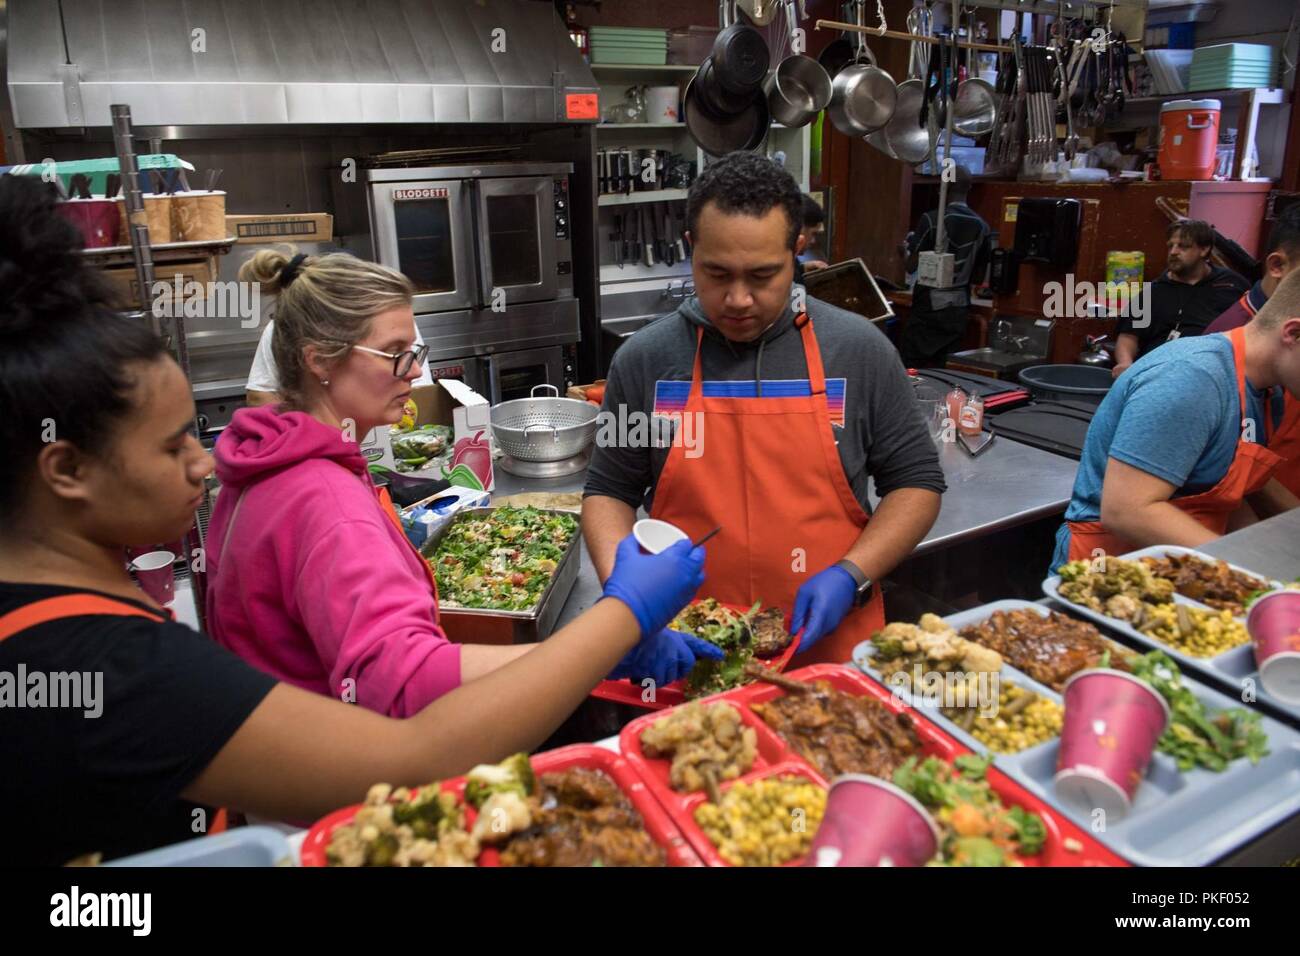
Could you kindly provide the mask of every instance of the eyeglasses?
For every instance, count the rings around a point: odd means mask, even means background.
[[[430,348],[424,343],[415,348],[397,353],[388,353],[375,349],[354,344],[352,348],[364,352],[393,360],[393,376],[400,378],[406,376],[414,363],[424,363]]]

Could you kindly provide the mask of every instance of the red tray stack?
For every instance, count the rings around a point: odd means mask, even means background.
[[[623,756],[603,747],[583,744],[565,747],[535,755],[530,760],[536,775],[578,768],[602,771],[614,781],[641,815],[647,832],[666,851],[668,866],[703,866],[702,862],[659,801],[654,798],[640,776]],[[351,821],[362,805],[358,804],[337,811],[319,820],[310,830],[301,849],[301,865],[317,867],[326,865],[325,851],[335,828]],[[454,793],[463,803],[466,778],[462,776],[442,781],[442,790]],[[483,850],[478,860],[478,866],[495,867],[500,865],[500,852],[489,846]],[[471,829],[477,816],[475,808],[466,806],[466,823]]]
[[[591,693],[591,697],[654,711],[666,709],[686,702],[685,690],[686,680],[682,679],[656,689],[654,700],[643,700],[643,688],[627,679],[601,681]],[[800,630],[781,654],[771,658],[755,658],[759,663],[778,672],[784,671],[797,650],[802,634]],[[723,606],[744,614],[750,608],[718,602]],[[787,615],[785,625],[788,631],[790,619]]]
[[[1019,806],[1042,817],[1048,834],[1042,854],[1019,858],[1027,866],[1126,866],[1130,865],[992,766],[986,775],[991,787],[1007,807]],[[645,757],[640,744],[640,733],[666,715],[657,713],[644,715],[625,726],[620,737],[621,751],[704,862],[712,866],[727,866],[714,845],[694,820],[694,810],[707,799],[703,792],[679,793],[669,785],[670,760]],[[738,709],[745,723],[756,730],[758,755],[751,770],[736,780],[721,784],[722,791],[737,782],[789,775],[803,776],[827,788],[830,783],[750,709],[750,705],[785,696],[784,689],[761,682],[708,698],[709,703],[723,701]],[[849,666],[819,664],[789,672],[789,678],[809,682],[823,679],[838,691],[873,698],[895,713],[906,711],[913,721],[925,756],[935,756],[947,762],[973,752],[911,708],[898,701],[886,688]],[[1074,840],[1081,848],[1077,851],[1066,848],[1066,840]],[[801,865],[801,859],[785,865]]]

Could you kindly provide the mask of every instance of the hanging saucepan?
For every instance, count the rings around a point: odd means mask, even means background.
[[[801,127],[812,121],[831,101],[832,79],[818,62],[807,56],[795,54],[783,59],[765,81],[764,88],[772,118],[788,127]],[[789,31],[793,35],[796,28],[793,0],[786,0],[785,6]]]
[[[699,78],[698,72],[687,85],[683,100],[685,125],[696,143],[710,156],[718,157],[737,150],[755,150],[765,141],[770,125],[770,116],[766,100],[761,92],[753,95],[744,109],[729,116],[718,116],[703,107],[697,86]]]
[[[897,100],[897,87],[891,76],[877,65],[861,34],[857,33],[858,54],[853,62],[837,74],[832,85],[832,97],[827,113],[835,127],[843,133],[853,137],[862,137],[884,127],[893,115]]]
[[[854,42],[847,33],[842,33],[840,37],[834,40],[824,48],[818,56],[818,62],[832,79],[845,67],[853,62],[856,50]],[[843,5],[844,20],[848,21],[852,19],[853,2],[851,0]]]
[[[913,165],[923,162],[928,154],[929,146],[927,132],[920,118],[926,87],[926,65],[935,52],[933,46],[914,40],[910,45],[909,62],[909,78],[898,85],[896,109],[887,126],[877,136],[884,144],[884,151],[903,162]],[[930,17],[928,8],[915,8],[908,16],[909,33],[918,36],[929,36]]]
[[[969,52],[968,62],[973,66],[967,78],[959,84],[953,103],[953,127],[955,132],[961,135],[976,138],[986,135],[993,130],[997,115],[997,95],[991,83],[979,76],[979,52],[972,48]],[[973,45],[975,20],[972,10],[968,35],[969,40]]]
[[[769,68],[769,52],[763,35],[751,26],[736,21],[732,9],[729,24],[720,31],[715,39],[711,56],[714,65],[715,81],[721,88],[732,94],[743,95],[758,91]],[[721,5],[724,20],[727,20],[729,4],[724,0]]]

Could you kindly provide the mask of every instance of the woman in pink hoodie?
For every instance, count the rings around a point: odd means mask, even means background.
[[[239,410],[215,447],[216,471],[222,487],[209,527],[207,621],[217,640],[259,669],[302,688],[343,699],[390,716],[409,716],[444,694],[530,652],[536,645],[494,646],[452,644],[440,629],[428,567],[377,499],[358,442],[371,428],[397,422],[428,349],[416,346],[411,283],[400,273],[342,253],[309,258],[263,249],[241,268],[241,280],[258,282],[278,296],[273,344],[284,404]],[[664,647],[645,641],[637,673],[655,672],[670,681],[693,668],[696,655],[716,656],[712,646]]]

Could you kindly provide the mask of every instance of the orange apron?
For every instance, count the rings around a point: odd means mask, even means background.
[[[1262,489],[1284,462],[1278,447],[1300,444],[1300,413],[1289,400],[1289,410],[1279,433],[1281,440],[1273,449],[1264,444],[1239,439],[1228,471],[1214,487],[1202,493],[1171,499],[1171,503],[1188,514],[1209,530],[1219,535],[1225,534],[1230,516],[1242,503],[1245,497]],[[1100,521],[1071,521],[1068,560],[1088,560],[1098,548],[1109,555],[1119,555],[1136,549],[1135,545],[1107,531]],[[1233,347],[1234,365],[1243,420],[1248,406],[1245,371],[1245,329],[1240,327],[1227,332]],[[1265,419],[1271,422],[1271,413],[1266,412]],[[1300,450],[1292,446],[1293,453]]]
[[[1283,419],[1275,431],[1272,427],[1272,414],[1266,415],[1266,427],[1267,447],[1283,459],[1273,475],[1284,486],[1295,495],[1300,496],[1300,401],[1287,392],[1285,399]],[[1266,398],[1265,405],[1271,404]]]
[[[435,573],[429,563],[407,537],[388,488],[384,487],[375,487],[375,492],[378,503],[388,519],[395,527],[405,543],[413,550],[425,571],[430,586],[435,608],[435,620],[437,617],[438,593]]]
[[[792,614],[797,590],[810,577],[843,558],[869,520],[848,484],[833,436],[823,365],[811,321],[804,312],[796,318],[806,358],[811,395],[770,398],[720,398],[703,396],[701,350],[704,329],[699,330],[690,390],[683,415],[698,415],[701,455],[688,459],[680,427],[656,487],[651,517],[672,522],[695,540],[720,525],[722,529],[707,547],[706,580],[698,596],[711,596],[722,602],[747,606],[758,600]],[[885,625],[883,602],[878,584],[869,604],[846,615],[838,628],[793,658],[792,666],[851,660],[853,648]]]
[[[74,593],[39,600],[0,616],[0,642],[28,629],[42,624],[73,617],[88,616],[124,616],[143,617],[155,621],[174,620],[174,615],[169,609],[147,610],[114,598],[92,594]],[[231,814],[224,808],[214,808],[213,825],[206,830],[204,835],[214,835],[226,831],[231,824]]]

